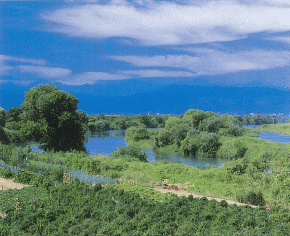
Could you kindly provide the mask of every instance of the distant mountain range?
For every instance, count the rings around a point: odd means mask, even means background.
[[[109,114],[113,113],[118,114],[148,114],[155,114],[157,113],[178,115],[183,113],[192,108],[216,112],[222,114],[226,113],[233,114],[247,114],[259,111],[263,113],[280,113],[289,114],[290,110],[290,91],[279,90],[274,88],[246,87],[198,86],[182,84],[178,85],[174,84],[163,84],[159,86],[155,84],[143,83],[138,83],[125,84],[123,83],[100,83],[95,86],[88,85],[80,86],[68,86],[56,84],[58,88],[74,94],[80,101],[78,109],[82,110],[89,114],[96,114],[100,113]],[[38,84],[34,84],[27,86],[16,86],[13,84],[4,84],[0,86],[0,106],[7,110],[12,107],[19,107],[24,99],[24,92],[29,90],[31,87],[38,86]]]
[[[287,115],[290,111],[290,92],[267,88],[259,88],[253,87],[247,88],[225,87],[206,87],[184,86],[171,85],[151,92],[140,93],[128,96],[96,96],[84,94],[75,94],[80,101],[79,105],[79,109],[83,110],[88,113],[104,113],[108,114],[112,113],[121,114],[143,114],[150,112],[155,114],[158,112],[164,114],[174,114],[176,115],[185,113],[190,108],[216,112],[222,114],[226,113],[233,114],[247,114],[259,111],[263,113],[277,113],[281,112]]]

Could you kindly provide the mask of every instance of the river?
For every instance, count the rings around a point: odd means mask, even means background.
[[[93,133],[86,135],[85,140],[85,146],[90,156],[91,155],[98,154],[105,155],[109,155],[113,152],[118,150],[118,147],[126,147],[127,145],[126,141],[124,140],[126,133],[125,129],[121,131],[113,131],[99,132]],[[167,154],[150,151],[146,149],[146,153],[148,157],[147,160],[151,162],[160,162],[165,161],[169,163],[182,163],[182,164],[200,167],[205,167],[208,165],[220,167],[229,160],[225,159],[207,158],[196,158],[189,156],[182,156],[171,154]],[[93,175],[89,175],[81,171],[68,168],[67,167],[67,171],[71,173],[76,177],[78,177],[82,182],[91,183],[95,182],[108,183],[113,183],[113,180],[109,179],[100,178]],[[290,136],[285,135],[278,133],[273,132],[261,131],[261,132],[258,138],[274,142],[286,143],[290,143]],[[41,150],[36,145],[32,145],[33,151]],[[6,167],[4,163],[0,162],[0,166]],[[259,126],[246,126],[251,128],[255,128]],[[17,167],[13,167],[15,172],[19,169]],[[20,145],[25,147],[25,144]]]
[[[290,143],[290,136],[279,133],[267,131],[262,131],[260,130],[261,133],[260,133],[258,138],[264,140],[275,142],[284,143]],[[260,125],[247,125],[246,128],[256,128],[262,126]]]
[[[112,152],[117,151],[118,147],[123,147],[127,146],[126,141],[124,140],[126,133],[125,129],[121,131],[112,131],[100,132],[92,133],[86,136],[85,143],[89,155],[99,154],[110,155]],[[181,156],[177,154],[166,154],[158,152],[154,152],[149,150],[145,150],[148,157],[147,160],[151,162],[157,162],[166,161],[170,163],[182,163],[186,165],[193,165],[199,167],[205,167],[208,165],[220,167],[229,160],[225,159],[209,158],[196,158],[189,156]],[[259,131],[261,132],[258,138],[274,142],[286,143],[290,143],[290,136],[284,135],[279,133],[263,131]],[[255,128],[259,126],[245,126],[251,128]]]
[[[112,152],[117,151],[118,147],[125,147],[128,145],[124,139],[126,134],[125,130],[121,131],[112,131],[100,132],[92,133],[86,136],[85,142],[85,146],[89,154],[90,155],[99,154],[110,155]],[[186,165],[193,165],[199,167],[206,167],[207,164],[214,166],[220,167],[229,160],[224,159],[210,158],[196,158],[189,156],[182,156],[171,154],[166,154],[158,152],[159,153],[148,150],[146,150],[147,160],[151,162],[157,162],[166,161],[170,163],[182,163]]]

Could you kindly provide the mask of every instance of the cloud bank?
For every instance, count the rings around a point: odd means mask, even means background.
[[[203,48],[198,49],[194,48],[187,48],[186,51],[196,54],[194,56],[188,55],[169,55],[165,56],[161,55],[153,56],[114,56],[113,59],[126,62],[138,67],[161,67],[166,68],[168,67],[185,69],[190,71],[196,75],[214,75],[230,73],[249,70],[260,70],[273,69],[278,67],[282,67],[290,65],[290,52],[284,51],[267,51],[257,50],[247,51],[229,52]]]
[[[61,9],[41,15],[43,19],[51,24],[49,30],[75,37],[84,37],[102,39],[117,37],[133,39],[144,45],[171,45],[192,44],[227,41],[230,41],[247,37],[249,34],[265,32],[275,33],[276,32],[284,32],[290,30],[290,21],[288,20],[290,13],[290,5],[288,1],[280,0],[248,1],[177,1],[177,3],[164,1],[139,1],[131,3],[124,1],[111,1],[106,4],[91,4]]]

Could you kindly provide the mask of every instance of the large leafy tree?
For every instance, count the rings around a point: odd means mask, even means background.
[[[71,94],[64,91],[60,91],[57,87],[48,84],[46,85],[41,84],[37,87],[35,87],[25,93],[25,99],[21,106],[24,111],[23,115],[23,120],[30,121],[40,124],[45,128],[44,136],[41,141],[45,150],[63,151],[78,150],[85,150],[83,143],[84,139],[84,133],[78,113],[76,112],[77,108],[78,99]]]
[[[5,126],[6,112],[1,106],[0,108],[0,126],[4,127]]]

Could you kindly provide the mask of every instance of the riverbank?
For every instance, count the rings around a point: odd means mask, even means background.
[[[258,128],[260,130],[266,131],[275,132],[290,136],[290,123],[286,123],[284,124],[277,124],[273,125],[271,124],[263,125]]]

